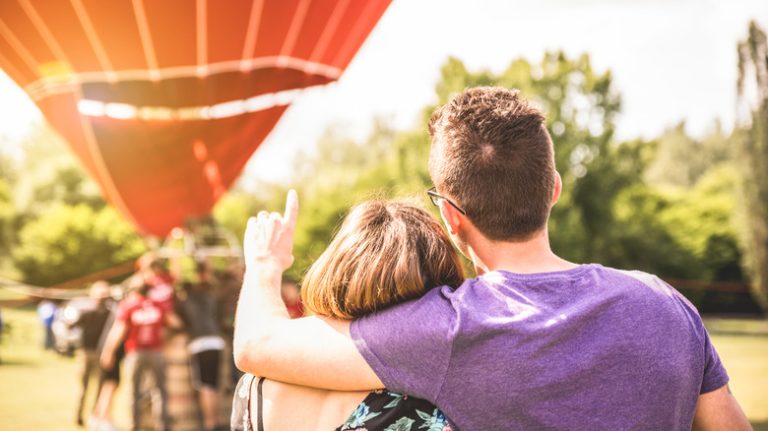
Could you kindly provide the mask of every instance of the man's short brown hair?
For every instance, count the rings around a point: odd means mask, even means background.
[[[555,170],[552,142],[546,128],[544,115],[524,99],[517,90],[494,87],[479,87],[466,90],[435,110],[428,125],[432,143],[429,164],[430,175],[438,191],[451,197],[484,236],[492,240],[505,241],[519,241],[528,239],[547,224],[555,180]]]

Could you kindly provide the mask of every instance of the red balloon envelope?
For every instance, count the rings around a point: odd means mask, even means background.
[[[244,165],[301,89],[331,82],[339,77],[389,4],[391,0],[25,0],[1,0],[0,5],[0,67],[30,95],[50,123],[67,141],[109,200],[144,233],[163,236],[190,217],[206,215],[243,169]]]

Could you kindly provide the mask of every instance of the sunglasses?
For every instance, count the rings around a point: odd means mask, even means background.
[[[466,216],[466,211],[460,207],[450,200],[438,194],[435,187],[428,189],[426,193],[429,197],[431,201],[435,206],[439,206],[439,200],[444,200],[447,202],[462,214]]]

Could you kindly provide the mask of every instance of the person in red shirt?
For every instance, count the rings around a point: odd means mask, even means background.
[[[142,271],[145,281],[151,288],[147,294],[148,298],[168,311],[173,310],[175,301],[175,290],[174,285],[177,278],[168,270],[164,261],[159,259],[152,259],[145,270]]]
[[[298,318],[304,316],[304,308],[301,299],[300,291],[296,282],[290,279],[286,278],[281,282],[281,297],[291,318]]]
[[[141,275],[129,279],[129,296],[119,304],[115,322],[110,330],[100,358],[101,364],[104,368],[111,368],[114,362],[114,353],[120,342],[125,340],[126,359],[133,388],[132,421],[133,430],[140,429],[140,408],[139,403],[141,378],[146,371],[152,373],[159,396],[160,418],[157,418],[157,430],[170,430],[170,420],[167,407],[167,393],[165,387],[165,363],[162,352],[164,345],[163,330],[164,326],[181,327],[181,322],[172,311],[150,299],[148,294],[152,288]]]

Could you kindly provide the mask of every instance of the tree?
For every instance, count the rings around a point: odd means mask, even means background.
[[[14,219],[15,213],[11,197],[9,184],[4,178],[0,178],[0,259],[4,259],[10,251],[15,240],[14,229]],[[4,266],[0,264],[0,269]]]
[[[22,229],[19,235],[19,245],[12,252],[13,263],[22,275],[24,281],[36,285],[49,286],[98,271],[137,258],[145,249],[144,243],[131,226],[114,210],[108,207],[96,210],[84,204],[72,206],[60,204],[51,207],[39,217],[27,223]]]
[[[656,274],[662,277],[669,277],[685,279],[695,279],[700,278],[705,268],[694,252],[690,250],[673,234],[674,226],[670,226],[669,222],[659,215],[675,210],[677,206],[675,200],[669,196],[644,184],[636,184],[622,191],[614,202],[615,225],[611,226],[612,231],[613,244],[606,248],[606,256],[602,262],[613,267],[638,269]]]
[[[5,268],[4,262],[11,250],[15,241],[15,232],[14,228],[15,218],[15,210],[12,195],[12,188],[16,180],[17,174],[11,157],[0,151],[0,272]]]
[[[736,204],[734,193],[738,172],[729,164],[721,164],[708,170],[693,187],[666,193],[670,205],[662,211],[657,212],[656,216],[660,223],[664,224],[674,242],[680,245],[682,249],[694,256],[696,261],[688,265],[696,271],[685,278],[705,280],[742,282],[743,276],[739,263],[741,256],[737,243],[737,234],[733,216]],[[666,245],[660,242],[657,249],[663,249]]]
[[[713,167],[732,160],[734,155],[729,140],[729,136],[724,133],[720,122],[715,122],[713,128],[701,139],[694,139],[686,133],[684,122],[680,122],[674,127],[666,131],[656,139],[656,146],[654,158],[645,171],[644,179],[653,186],[690,188]]]
[[[768,310],[768,40],[765,32],[754,22],[750,22],[748,37],[738,45],[739,62],[738,90],[743,103],[747,105],[749,82],[753,82],[756,93],[756,106],[751,113],[751,124],[746,131],[741,142],[738,158],[742,175],[741,179],[742,211],[745,229],[742,233],[746,266],[749,270],[752,281],[754,296],[764,310]]]

